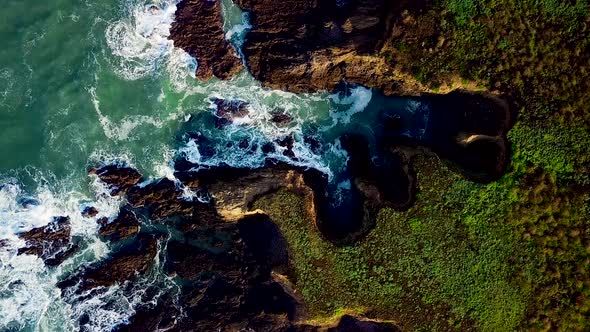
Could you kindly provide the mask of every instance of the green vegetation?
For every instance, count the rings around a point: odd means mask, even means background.
[[[415,16],[410,12],[403,20],[403,33],[382,53],[386,60],[436,90],[445,85],[466,86],[472,82],[485,89],[503,94],[518,112],[518,122],[508,135],[512,146],[512,163],[505,176],[495,183],[481,185],[464,180],[436,158],[420,156],[414,160],[419,179],[419,195],[416,205],[407,212],[381,211],[376,229],[364,240],[352,247],[338,248],[322,240],[305,213],[303,199],[286,190],[261,199],[256,205],[266,210],[281,227],[291,247],[294,265],[291,277],[309,304],[312,318],[328,317],[344,308],[364,311],[369,316],[394,320],[407,330],[446,331],[451,329],[493,331],[585,331],[590,330],[590,129],[590,25],[588,1],[582,0],[563,1],[553,0],[440,0],[432,9]]]

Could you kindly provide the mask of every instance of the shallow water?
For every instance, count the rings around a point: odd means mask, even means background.
[[[0,330],[17,331],[64,331],[76,329],[80,317],[88,314],[90,330],[102,331],[124,322],[140,299],[128,297],[114,287],[86,302],[64,301],[54,283],[65,273],[108,254],[110,247],[97,238],[95,224],[78,213],[85,205],[93,204],[105,216],[115,216],[121,203],[119,199],[101,195],[105,189],[87,174],[87,167],[101,163],[120,162],[132,165],[150,177],[173,177],[172,162],[180,154],[195,162],[206,165],[225,164],[242,167],[259,167],[267,156],[259,149],[263,144],[292,136],[295,141],[295,161],[283,155],[280,146],[272,157],[303,166],[316,168],[329,174],[337,187],[346,190],[346,180],[339,177],[345,167],[347,155],[340,147],[338,137],[346,131],[369,133],[375,129],[377,110],[393,109],[412,129],[403,135],[421,138],[427,126],[427,110],[416,113],[417,101],[402,98],[386,100],[377,93],[361,87],[347,88],[344,94],[321,93],[310,95],[298,95],[264,89],[246,72],[227,82],[216,81],[198,82],[193,78],[197,62],[166,39],[176,6],[174,0],[95,0],[77,1],[55,0],[5,0],[0,15],[0,193],[0,239],[11,239],[6,247],[0,248]],[[34,256],[16,256],[15,251],[22,243],[14,234],[49,223],[52,216],[71,216],[74,235],[82,237],[85,249],[58,268],[48,269]],[[240,99],[249,103],[249,116],[221,130],[217,129],[205,120],[211,113],[211,98]],[[229,39],[238,49],[248,28],[247,18],[229,1],[224,1],[225,28]],[[278,109],[288,111],[296,119],[286,127],[279,127],[269,121],[272,112]],[[211,153],[204,153],[202,145],[184,135],[187,131],[200,133],[209,139]],[[313,135],[324,144],[314,151],[304,140]],[[247,138],[249,149],[241,148],[235,143]]]

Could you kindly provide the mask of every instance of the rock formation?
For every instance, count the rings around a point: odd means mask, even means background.
[[[164,328],[174,331],[241,331],[245,330],[266,331],[398,331],[394,325],[345,316],[334,326],[301,325],[297,321],[305,315],[305,303],[279,273],[289,272],[290,263],[288,245],[277,225],[263,211],[250,211],[252,202],[258,197],[284,187],[306,196],[312,210],[314,193],[305,183],[305,175],[285,165],[277,165],[256,171],[228,169],[212,169],[199,172],[176,172],[183,184],[194,190],[201,188],[211,194],[211,203],[186,200],[179,196],[177,185],[172,181],[164,179],[140,186],[136,185],[126,189],[126,196],[131,205],[123,208],[115,219],[107,223],[103,218],[100,234],[112,241],[127,240],[118,245],[110,256],[95,263],[78,269],[58,283],[65,301],[73,303],[83,301],[93,294],[107,291],[108,287],[118,285],[125,296],[138,293],[134,285],[149,279],[148,287],[140,292],[145,298],[146,304],[139,304],[130,320],[114,329],[120,331],[152,331]],[[151,225],[166,224],[175,237],[171,238],[149,227],[140,231],[136,215],[137,211],[167,211],[148,221]],[[104,170],[97,168],[94,173],[104,175],[107,169],[111,175],[104,178],[116,186],[127,182],[129,169],[118,172],[111,166]],[[174,280],[176,286],[171,288],[160,284],[165,280]],[[79,323],[82,330],[89,319],[81,316]],[[170,208],[185,204],[191,209]],[[158,273],[165,273],[165,278],[153,277]]]
[[[242,49],[247,67],[254,77],[268,87],[295,92],[314,92],[320,90],[333,90],[342,80],[380,89],[388,93],[403,93],[416,94],[424,90],[411,76],[399,73],[386,62],[380,54],[384,41],[388,39],[395,24],[400,21],[404,10],[417,10],[425,5],[426,0],[415,1],[361,0],[348,1],[336,0],[317,1],[247,0],[238,0],[234,2],[248,13],[252,29],[248,32]],[[183,0],[178,7],[176,22],[173,26],[171,37],[176,45],[197,58],[206,68],[199,67],[198,76],[206,78],[210,75],[212,65],[225,70],[222,74],[213,71],[218,78],[231,78],[237,71],[236,57],[228,55],[227,43],[222,37],[219,1]]]
[[[130,167],[113,165],[108,165],[98,168],[91,168],[88,173],[95,175],[104,183],[109,187],[111,194],[116,195],[123,193],[129,188],[141,182],[143,176],[138,171]]]
[[[198,61],[197,77],[203,80],[208,80],[214,76],[221,79],[229,79],[239,72],[243,67],[240,59],[234,49],[225,39],[225,34],[223,30],[223,20],[220,0],[184,0],[177,5],[176,17],[170,31],[170,37],[174,42],[175,46],[183,49]]]
[[[115,220],[109,221],[107,217],[97,220],[100,226],[99,233],[102,237],[112,241],[117,241],[126,239],[140,232],[140,223],[135,214],[127,208],[122,208]]]
[[[26,245],[18,250],[18,255],[22,254],[35,255],[41,258],[47,266],[56,266],[60,264],[74,253],[79,248],[76,242],[71,239],[71,227],[69,218],[65,217],[55,217],[52,222],[43,227],[33,229],[27,232],[18,234],[19,238],[25,240]]]

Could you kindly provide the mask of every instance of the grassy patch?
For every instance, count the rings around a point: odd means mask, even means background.
[[[419,178],[419,195],[415,207],[402,213],[387,209],[381,211],[376,228],[367,238],[352,247],[338,248],[322,240],[306,216],[301,197],[286,191],[262,198],[256,205],[269,213],[282,229],[290,245],[294,266],[292,278],[310,306],[311,318],[324,319],[348,308],[379,318],[394,320],[407,330],[429,331],[468,330],[495,331],[537,330],[590,331],[590,228],[590,134],[590,23],[587,0],[560,1],[556,0],[439,0],[434,8],[410,19],[403,17],[401,36],[384,47],[383,57],[433,89],[460,80],[465,86],[474,81],[486,89],[504,94],[519,111],[518,122],[509,135],[512,146],[512,163],[506,175],[495,183],[484,185],[469,182],[450,171],[436,158],[420,156],[414,160]]]

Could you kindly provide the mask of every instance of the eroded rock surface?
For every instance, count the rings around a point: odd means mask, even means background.
[[[58,287],[70,291],[81,292],[98,287],[106,287],[134,280],[139,275],[145,274],[154,264],[154,259],[157,253],[157,240],[154,236],[148,235],[141,235],[134,242],[124,247],[110,257],[105,260],[88,267],[83,268],[73,275],[58,283]]]
[[[314,1],[290,0],[235,0],[238,6],[249,13],[249,18],[252,29],[247,34],[242,50],[247,67],[254,77],[268,87],[295,92],[315,92],[319,90],[333,90],[342,80],[380,89],[389,94],[396,93],[417,94],[426,90],[409,75],[396,71],[380,54],[385,42],[392,34],[393,28],[403,19],[402,14],[405,10],[417,11],[425,6],[428,0],[412,1],[365,0],[346,1],[336,0]],[[240,60],[223,36],[220,1],[182,0],[178,6],[176,20],[171,29],[171,39],[181,48],[198,59],[199,65],[197,76],[205,80],[213,76],[223,79],[232,78],[241,68]]]
[[[117,241],[126,239],[140,232],[140,223],[135,214],[127,208],[123,208],[115,219],[109,222],[108,218],[102,218],[97,222],[100,224],[99,233],[101,236],[112,241]]]
[[[221,79],[229,79],[239,72],[243,67],[240,59],[232,46],[226,41],[223,29],[223,20],[220,0],[183,0],[178,4],[175,18],[170,31],[170,37],[174,42],[175,46],[183,49],[198,60],[197,77],[203,80],[208,80],[214,76]]]
[[[18,234],[19,238],[23,239],[26,243],[25,247],[19,249],[18,254],[24,254],[35,255],[41,258],[47,266],[56,266],[60,264],[74,253],[78,249],[78,245],[71,238],[71,226],[69,218],[65,217],[55,217],[52,222],[43,227],[33,229],[27,232]]]
[[[109,186],[111,194],[117,195],[125,192],[129,188],[141,182],[143,178],[141,174],[135,169],[130,167],[113,165],[107,165],[97,168],[92,168],[89,170],[89,174],[95,174],[103,182]]]

